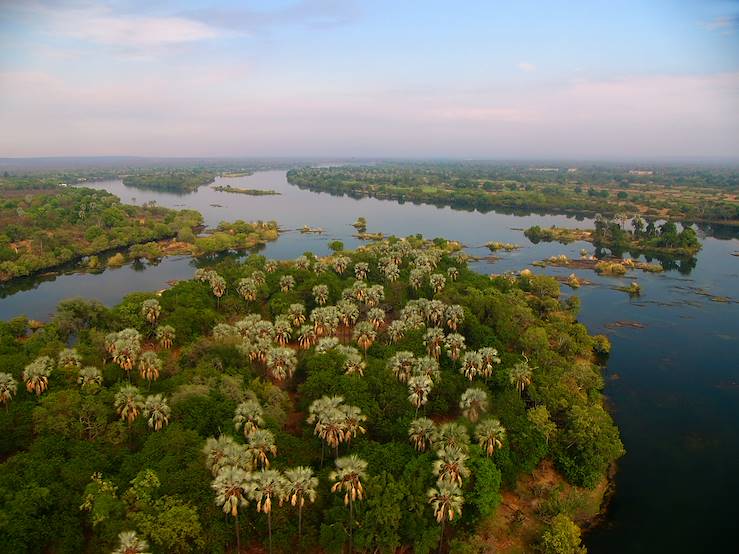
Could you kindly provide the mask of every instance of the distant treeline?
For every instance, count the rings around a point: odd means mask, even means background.
[[[657,219],[674,219],[687,222],[718,222],[726,224],[739,224],[739,204],[732,193],[739,187],[739,172],[727,169],[693,169],[633,170],[610,168],[567,168],[547,167],[533,168],[459,162],[455,163],[419,163],[296,169],[288,172],[289,182],[302,188],[357,197],[367,196],[486,212],[490,211],[539,212],[614,216],[620,213],[638,214]]]

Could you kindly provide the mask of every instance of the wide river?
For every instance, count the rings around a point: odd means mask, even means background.
[[[703,247],[694,266],[670,270],[660,274],[634,273],[643,291],[639,300],[613,288],[629,283],[631,279],[600,277],[589,271],[575,271],[579,277],[594,282],[575,291],[582,300],[581,320],[592,333],[606,333],[614,345],[606,372],[606,393],[628,453],[619,462],[615,492],[606,521],[585,536],[590,553],[721,552],[734,551],[737,520],[735,504],[739,489],[739,304],[718,302],[707,295],[739,298],[739,258],[731,255],[739,250],[739,240],[702,237]],[[119,180],[88,184],[92,187],[110,191],[129,204],[154,201],[165,207],[198,209],[211,227],[222,220],[275,220],[288,231],[260,252],[269,257],[291,259],[307,251],[326,255],[328,241],[340,239],[350,248],[358,245],[351,223],[360,215],[368,220],[368,230],[403,236],[419,233],[461,240],[473,254],[489,254],[482,245],[491,240],[518,243],[524,248],[512,253],[502,253],[497,263],[476,262],[474,268],[490,274],[523,269],[533,261],[562,253],[576,258],[581,248],[593,249],[587,243],[532,245],[520,230],[532,225],[587,226],[592,221],[558,216],[487,214],[365,198],[360,200],[301,190],[287,183],[284,171],[263,171],[250,176],[217,180],[238,187],[275,189],[282,195],[257,197],[219,192],[208,186],[186,196],[124,187]],[[23,279],[0,288],[0,319],[7,319],[20,314],[39,319],[47,319],[61,299],[79,296],[114,304],[131,291],[164,289],[168,280],[190,278],[197,262],[188,257],[171,257],[155,265],[135,264],[94,274],[65,273],[61,275]],[[324,228],[325,234],[302,234],[294,230],[305,225]],[[613,327],[616,321],[639,322],[643,327]],[[568,275],[571,270],[531,268],[553,274]]]

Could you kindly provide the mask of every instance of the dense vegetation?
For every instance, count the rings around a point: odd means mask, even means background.
[[[140,173],[124,176],[122,180],[124,185],[139,188],[177,192],[193,192],[199,187],[213,182],[216,176],[215,172],[194,169],[192,170],[173,170],[159,171],[151,173]]]
[[[736,170],[729,169],[683,168],[657,168],[653,170],[635,171],[620,167],[535,167],[469,162],[382,164],[372,166],[350,166],[295,169],[288,172],[288,181],[302,188],[358,197],[368,196],[487,212],[492,210],[522,213],[565,213],[614,216],[623,213],[654,219],[672,219],[685,222],[713,222],[739,225],[739,202],[736,196],[739,186]]]
[[[242,194],[254,196],[279,195],[280,193],[271,189],[257,189],[247,188],[233,187],[229,185],[223,186],[214,186],[213,189],[220,192],[224,192]]]
[[[560,228],[555,226],[546,229],[539,226],[530,227],[523,233],[532,243],[556,241],[565,244],[579,240],[591,242],[598,248],[608,248],[615,256],[627,251],[633,254],[689,256],[699,251],[701,247],[695,230],[688,226],[678,229],[677,225],[669,221],[656,226],[654,222],[646,222],[638,216],[630,220],[630,228],[626,227],[624,220],[618,221],[600,217],[595,219],[595,228],[591,230]]]
[[[202,223],[200,213],[190,210],[177,211],[153,206],[134,206],[121,204],[117,197],[107,192],[75,187],[57,187],[53,190],[33,193],[27,191],[6,191],[0,199],[0,281],[31,274],[84,256],[96,254],[112,249],[174,236],[181,232],[192,234],[192,229]]]
[[[602,405],[602,378],[594,356],[609,351],[604,337],[591,337],[576,319],[577,298],[562,299],[555,280],[530,274],[491,278],[470,271],[441,238],[429,244],[416,237],[372,244],[353,253],[339,250],[326,259],[307,254],[289,263],[252,256],[242,263],[228,260],[156,296],[133,293],[112,309],[84,300],[63,301],[50,323],[32,331],[24,318],[0,324],[0,460],[0,549],[4,552],[226,552],[236,544],[261,542],[277,552],[317,546],[337,553],[347,544],[359,551],[392,551],[407,544],[420,554],[450,543],[457,552],[471,552],[476,525],[496,510],[501,493],[548,458],[572,484],[591,488],[603,480],[607,467],[624,452],[617,430]],[[548,524],[538,546],[544,552],[580,552],[579,530],[565,508],[549,505]]]

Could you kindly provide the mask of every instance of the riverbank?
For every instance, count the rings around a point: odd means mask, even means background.
[[[232,187],[231,185],[220,186],[211,186],[214,190],[222,192],[249,195],[252,196],[260,196],[279,195],[282,194],[274,190],[266,189],[257,189]]]

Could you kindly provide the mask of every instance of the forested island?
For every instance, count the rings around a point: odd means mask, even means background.
[[[576,241],[587,241],[599,248],[608,248],[615,256],[627,251],[635,255],[643,254],[665,256],[691,256],[697,253],[701,247],[695,230],[687,226],[680,229],[671,220],[656,226],[654,222],[646,222],[638,216],[630,220],[630,229],[625,226],[625,220],[619,221],[600,217],[596,218],[594,229],[577,229],[556,227],[542,228],[538,226],[532,226],[524,231],[524,235],[535,244],[539,242],[558,242],[566,244]]]
[[[469,270],[448,241],[391,238],[348,252],[337,243],[331,256],[304,255],[283,263],[253,255],[241,263],[230,258],[159,294],[134,293],[112,308],[81,299],[64,301],[48,324],[30,326],[24,317],[0,324],[0,433],[1,550],[5,552],[235,552],[238,547],[274,551],[390,551],[410,547],[417,551],[488,552],[499,539],[505,548],[548,553],[581,552],[579,525],[597,513],[609,467],[624,453],[617,429],[603,406],[601,360],[611,347],[604,336],[591,337],[577,320],[578,298],[562,298],[556,280],[528,272],[491,278]],[[500,495],[525,494],[536,508],[505,518]]]
[[[231,185],[219,186],[213,186],[212,188],[217,191],[222,192],[242,194],[254,196],[279,195],[280,193],[276,191],[269,189],[258,189],[246,188],[232,187]]]
[[[592,216],[599,214],[612,217],[623,212],[652,220],[666,219],[691,223],[718,223],[726,225],[739,225],[739,181],[735,170],[716,168],[663,167],[647,170],[636,170],[618,166],[554,167],[477,162],[422,162],[388,163],[369,166],[347,166],[293,169],[288,172],[288,182],[305,189],[360,197],[367,196],[486,212],[493,210],[518,213],[559,213]]]
[[[212,183],[217,175],[215,172],[206,170],[194,170],[159,171],[152,173],[139,173],[122,177],[123,185],[146,189],[188,193],[195,191],[198,187]]]

